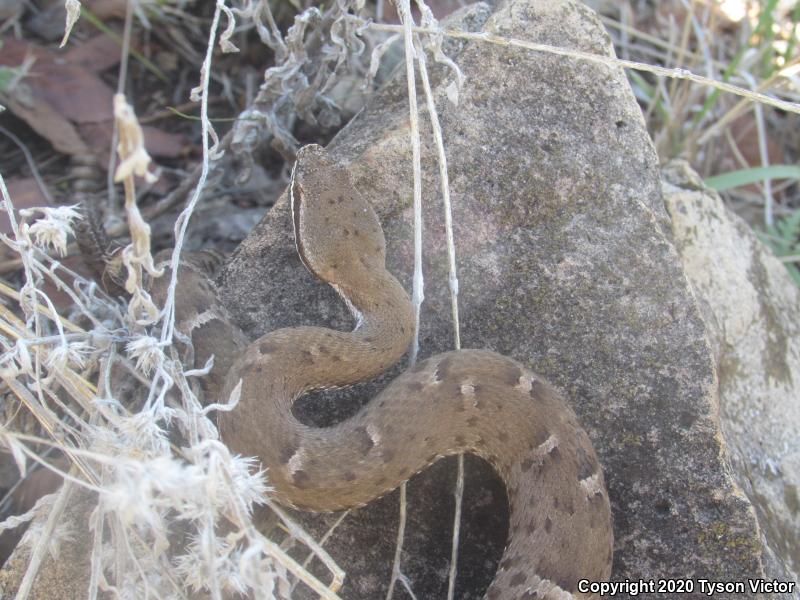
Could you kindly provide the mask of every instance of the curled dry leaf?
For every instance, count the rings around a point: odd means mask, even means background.
[[[129,312],[134,320],[141,323],[151,323],[156,321],[159,312],[144,288],[142,269],[155,278],[161,276],[164,271],[155,267],[150,250],[150,227],[143,218],[136,204],[133,175],[143,176],[148,181],[155,181],[156,177],[148,170],[151,159],[144,147],[143,135],[133,110],[121,93],[114,96],[114,105],[119,134],[118,150],[120,163],[115,174],[115,181],[125,182],[125,205],[132,241],[123,251],[122,257],[129,274],[124,287],[133,297],[129,305]]]

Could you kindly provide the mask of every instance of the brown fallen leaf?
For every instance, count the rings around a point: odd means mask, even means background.
[[[35,131],[50,141],[58,151],[71,155],[94,154],[106,165],[113,132],[113,115],[112,111],[113,91],[96,73],[118,62],[119,56],[118,48],[112,51],[107,36],[101,35],[105,40],[94,38],[89,44],[91,50],[62,52],[54,51],[7,35],[2,38],[3,50],[0,54],[0,65],[14,67],[21,65],[30,56],[36,59],[27,76],[10,92],[2,96],[9,109],[22,119]],[[184,136],[150,128],[145,133],[146,145],[152,156],[171,157],[179,156],[186,144]],[[91,58],[92,53],[99,53],[105,49],[109,49],[107,60]]]
[[[64,50],[63,59],[70,64],[81,67],[93,73],[99,73],[117,65],[121,58],[121,48],[118,42],[104,34],[99,34],[87,40],[76,43]]]

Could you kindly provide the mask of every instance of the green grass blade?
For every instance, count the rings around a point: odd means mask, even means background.
[[[720,191],[752,184],[769,179],[800,179],[800,167],[791,165],[774,165],[766,167],[758,167],[739,170],[726,173],[710,177],[705,180],[705,184],[709,187]]]

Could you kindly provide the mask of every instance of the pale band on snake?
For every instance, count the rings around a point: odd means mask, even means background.
[[[613,537],[610,506],[602,472],[591,443],[571,408],[545,380],[512,359],[487,350],[464,350],[442,353],[417,363],[391,383],[355,415],[334,426],[320,429],[303,424],[292,415],[293,401],[310,390],[351,385],[374,377],[398,362],[410,346],[414,325],[411,301],[400,283],[385,267],[385,237],[374,210],[353,185],[346,170],[334,162],[320,146],[312,145],[299,150],[289,190],[297,251],[304,265],[318,278],[333,287],[345,301],[358,322],[353,332],[306,326],[278,329],[245,346],[244,336],[221,306],[197,259],[180,272],[176,319],[192,335],[197,363],[214,354],[217,366],[206,388],[224,402],[236,388],[241,400],[234,411],[218,413],[220,436],[233,452],[258,457],[279,502],[306,511],[336,511],[362,506],[392,490],[441,457],[471,452],[488,461],[505,482],[510,510],[508,540],[496,574],[484,597],[493,600],[559,599],[589,597],[578,592],[579,580],[608,581],[612,567]]]

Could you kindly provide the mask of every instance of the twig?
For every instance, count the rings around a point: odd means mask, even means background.
[[[580,59],[615,67],[629,68],[671,78],[683,79],[711,87],[792,113],[800,114],[800,103],[787,101],[759,92],[754,92],[738,86],[699,75],[683,68],[667,68],[654,65],[611,57],[513,38],[508,38],[486,32],[474,33],[445,28],[442,33],[449,37],[490,43],[502,46],[523,48],[529,50]],[[374,30],[395,32],[403,30],[400,26],[372,23],[369,28]],[[436,34],[438,30],[414,26],[413,31],[419,33]]]
[[[755,103],[753,107],[756,125],[759,153],[762,168],[770,165],[768,146],[766,136],[766,127],[762,105]],[[768,178],[763,181],[762,187],[764,194],[764,221],[766,226],[770,227],[774,225],[774,215],[773,211],[774,203],[772,184],[772,180]],[[743,75],[754,89],[758,86],[755,80],[749,73],[743,73]]]
[[[400,568],[402,548],[403,548],[405,530],[407,519],[407,487],[405,483],[400,486],[400,511],[395,551],[392,568],[392,573],[388,590],[387,591],[386,600],[391,600],[397,580],[402,576]]]
[[[209,77],[217,30],[224,1],[218,0],[215,9],[210,29],[206,55],[201,68],[201,82],[197,89],[200,96],[201,133],[202,143],[202,164],[197,183],[186,207],[181,213],[175,223],[175,246],[172,253],[171,260],[170,281],[163,309],[164,328],[162,328],[161,343],[170,344],[174,335],[175,319],[175,294],[180,256],[189,220],[200,197],[209,173],[212,150],[209,146],[209,137],[214,135],[216,141],[216,134],[212,133],[211,125],[208,116],[208,95]],[[215,153],[218,147],[216,143],[213,150]]]
[[[450,200],[449,179],[447,169],[447,161],[439,118],[429,80],[424,49],[418,44],[417,51],[421,80],[423,85],[437,153],[444,212],[449,272],[448,284],[449,284],[455,350],[461,350],[459,311],[458,306],[458,283],[452,217],[452,208]],[[451,556],[447,599],[452,600],[454,596],[457,568],[457,564],[464,485],[464,455],[458,454],[458,472],[455,494],[455,510],[451,550]]]
[[[414,23],[409,0],[397,0],[396,7],[401,20],[404,43],[407,85],[407,93],[409,102],[410,136],[412,151],[414,224],[414,270],[412,292],[412,301],[414,309],[414,334],[409,359],[409,365],[416,363],[419,345],[420,311],[424,296],[424,281],[422,269],[422,204],[421,157],[414,63],[415,54],[412,30]],[[389,587],[387,591],[386,599],[391,600],[397,579],[400,574],[400,565],[406,521],[406,481],[400,485],[400,510],[397,542]]]
[[[33,158],[26,145],[14,134],[5,128],[0,126],[0,132],[7,137],[22,151],[32,175],[39,189],[46,200],[49,204],[54,205],[54,200],[41,176]]]
[[[133,10],[136,3],[134,0],[129,0],[126,4],[126,12],[122,39],[121,42],[121,55],[116,94],[124,95],[127,72],[130,55],[130,41],[132,28]],[[116,168],[117,153],[116,150],[119,139],[119,131],[117,119],[112,119],[112,138],[110,144],[109,158],[107,172],[107,195],[109,206],[115,207],[116,203],[116,189],[114,179],[114,175]]]
[[[25,574],[19,585],[16,596],[16,600],[26,600],[31,592],[33,584],[41,566],[56,527],[61,523],[62,516],[72,492],[72,483],[66,479],[60,490],[43,529],[31,552]]]

